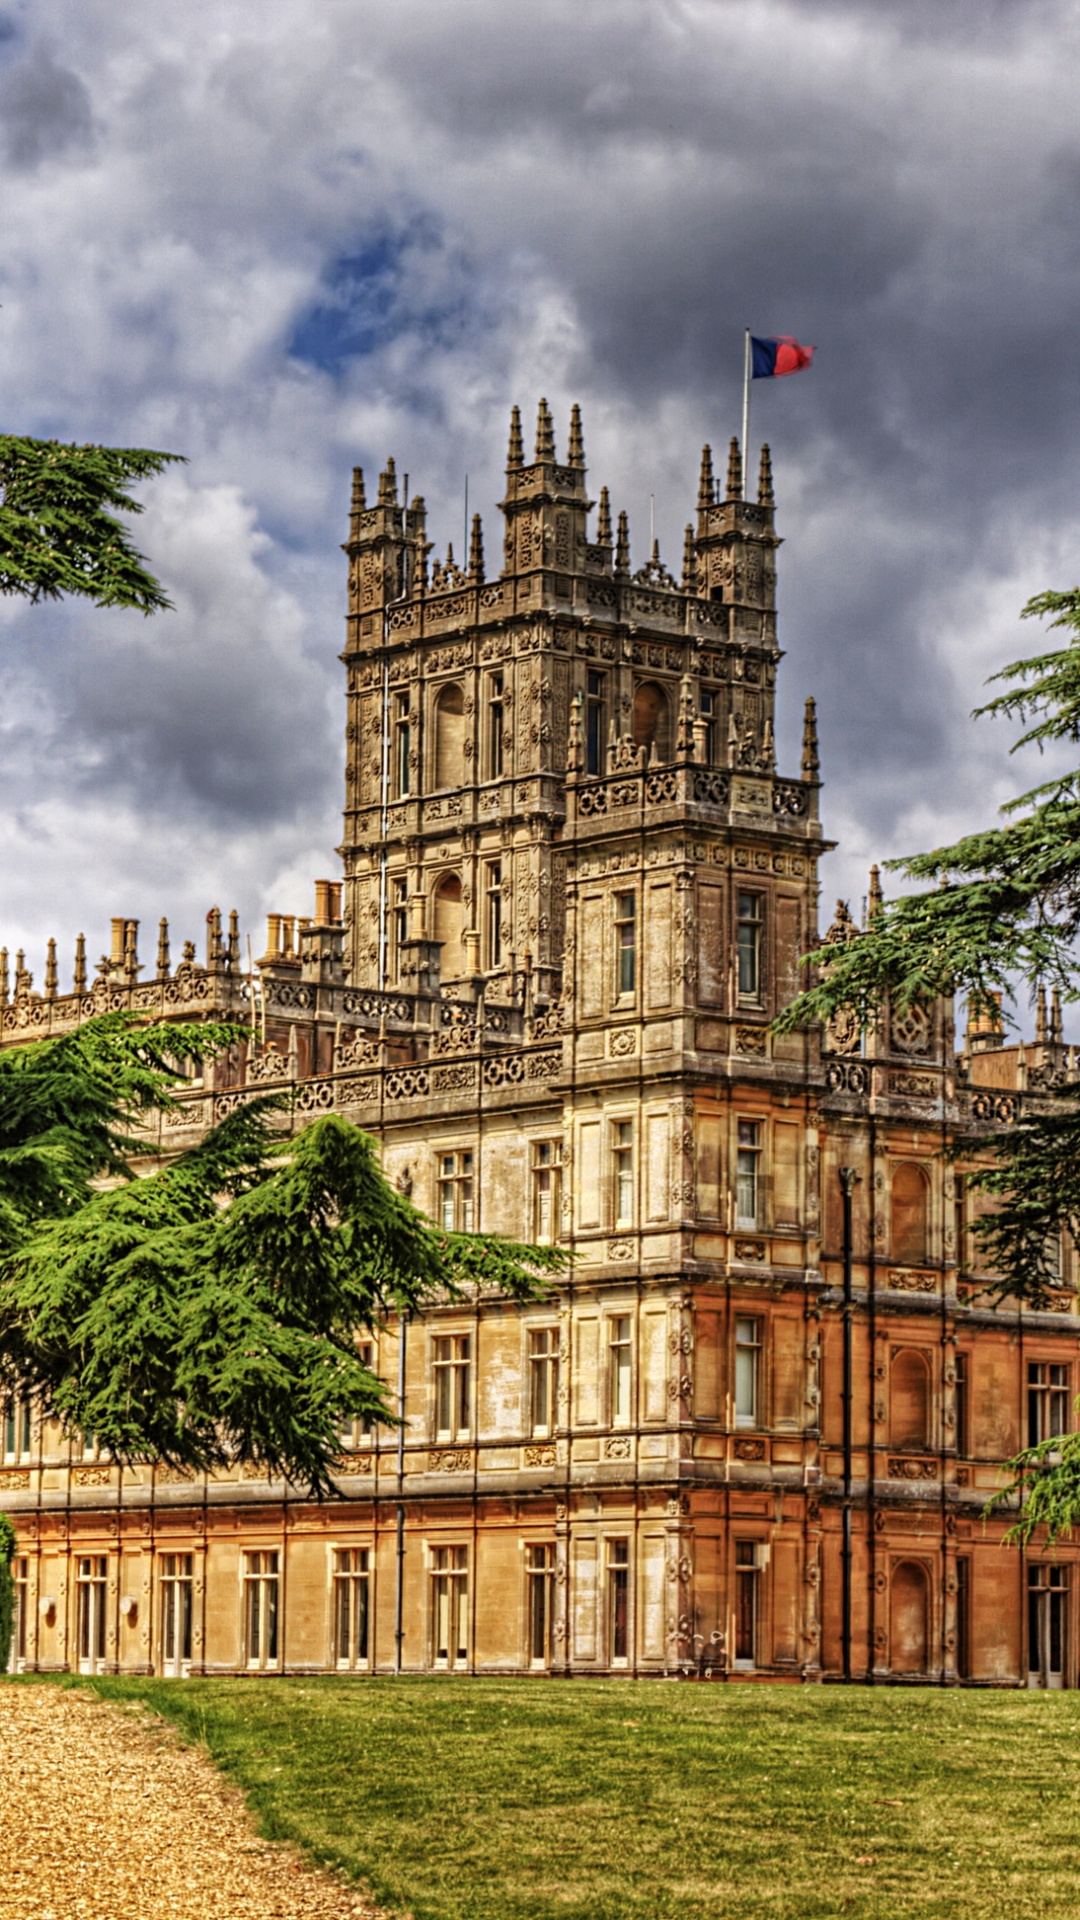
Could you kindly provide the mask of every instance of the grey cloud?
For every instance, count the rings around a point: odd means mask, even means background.
[[[90,96],[82,78],[57,62],[48,46],[38,42],[24,59],[10,66],[0,79],[0,137],[8,164],[16,170],[30,170],[58,154],[85,150],[92,139],[93,122]]]

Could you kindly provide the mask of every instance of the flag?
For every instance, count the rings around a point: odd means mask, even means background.
[[[810,365],[815,348],[804,346],[788,335],[769,338],[752,337],[752,378],[770,378],[791,374]]]

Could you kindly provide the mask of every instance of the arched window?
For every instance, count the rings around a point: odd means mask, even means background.
[[[464,701],[462,687],[456,683],[442,688],[435,701],[434,720],[434,785],[437,790],[461,786],[464,782]]]
[[[890,1373],[889,1433],[891,1445],[925,1447],[930,1444],[930,1387],[928,1367],[924,1355],[916,1350],[902,1350],[893,1356]]]
[[[633,739],[636,745],[648,747],[652,758],[665,762],[671,757],[669,701],[664,690],[657,682],[647,681],[638,684],[635,690],[632,720]]]
[[[893,1568],[890,1598],[890,1669],[895,1673],[926,1674],[928,1666],[929,1629],[928,1612],[928,1586],[925,1568],[917,1562],[904,1561]]]
[[[453,980],[460,977],[463,965],[462,926],[462,889],[460,875],[448,872],[436,885],[433,902],[433,938],[440,943],[440,979]]]
[[[892,1257],[898,1264],[923,1265],[929,1258],[928,1236],[929,1220],[929,1182],[922,1168],[912,1163],[901,1163],[893,1169],[891,1188],[892,1234]]]

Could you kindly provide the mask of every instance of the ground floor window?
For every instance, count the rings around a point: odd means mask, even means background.
[[[334,1647],[336,1666],[347,1669],[366,1668],[370,1662],[370,1617],[371,1550],[367,1548],[338,1549],[334,1556]]]
[[[9,1671],[17,1672],[27,1656],[28,1630],[28,1609],[29,1561],[27,1556],[14,1556],[11,1565],[14,1607],[11,1646],[9,1660]]]
[[[536,1543],[527,1547],[528,1660],[531,1667],[546,1668],[551,1662],[554,1605],[554,1566],[555,1550],[553,1545]]]
[[[749,1540],[735,1541],[735,1610],[734,1665],[741,1668],[753,1668],[758,1660],[759,1604],[759,1571],[757,1543]]]
[[[607,1601],[609,1658],[612,1664],[625,1664],[629,1658],[629,1600],[630,1564],[628,1539],[610,1539],[607,1544],[607,1572],[608,1592]]]
[[[90,1673],[98,1671],[104,1662],[106,1649],[107,1556],[81,1556],[77,1563],[77,1655],[79,1672]]]
[[[463,1667],[468,1661],[468,1581],[467,1548],[463,1546],[445,1546],[432,1549],[432,1659],[434,1665],[448,1668]]]
[[[192,1632],[193,1554],[166,1553],[161,1556],[160,1592],[161,1596],[161,1658],[163,1674],[177,1678],[186,1671],[191,1660]]]
[[[1051,1564],[1036,1564],[1028,1566],[1028,1684],[1033,1687],[1060,1688],[1065,1685],[1067,1576],[1064,1566]]]
[[[972,1674],[971,1635],[971,1603],[970,1556],[960,1556],[956,1563],[956,1674],[961,1679],[970,1679]]]
[[[280,1554],[276,1549],[247,1552],[244,1557],[244,1624],[246,1665],[250,1668],[264,1669],[277,1664],[280,1581]]]

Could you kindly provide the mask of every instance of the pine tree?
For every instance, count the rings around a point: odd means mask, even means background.
[[[996,1009],[999,994],[1012,1023],[1018,995],[1056,987],[1066,1004],[1080,999],[1080,771],[1078,766],[1022,794],[1002,808],[1002,821],[950,845],[888,864],[919,887],[883,904],[866,930],[817,961],[816,978],[776,1023],[782,1032],[828,1020],[841,1011],[853,1013],[867,1030],[886,1001],[899,1010],[943,996],[965,995],[971,1012]],[[993,1196],[994,1209],[975,1224],[985,1268],[996,1276],[991,1292],[1042,1307],[1055,1270],[1051,1249],[1065,1231],[1080,1246],[1080,1109],[1074,1089],[1056,1093],[1057,1112],[1023,1117],[1018,1126],[956,1146],[990,1158],[984,1170],[968,1176],[969,1183]],[[1024,728],[1012,749],[1080,743],[1080,588],[1038,595],[1023,608],[1023,617],[1041,617],[1065,636],[1064,644],[1012,662],[992,678],[1005,688],[975,712],[1018,720]],[[1080,1522],[1080,1435],[1062,1437],[1016,1457],[1013,1482],[997,1502],[1020,1495],[1024,1504],[1011,1536],[1020,1542],[1045,1525],[1050,1538]]]
[[[142,449],[76,445],[0,434],[0,592],[37,600],[71,594],[87,597],[97,605],[137,608],[147,614],[171,606],[116,513],[140,513],[144,508],[129,495],[130,483],[158,473],[181,456]]]

